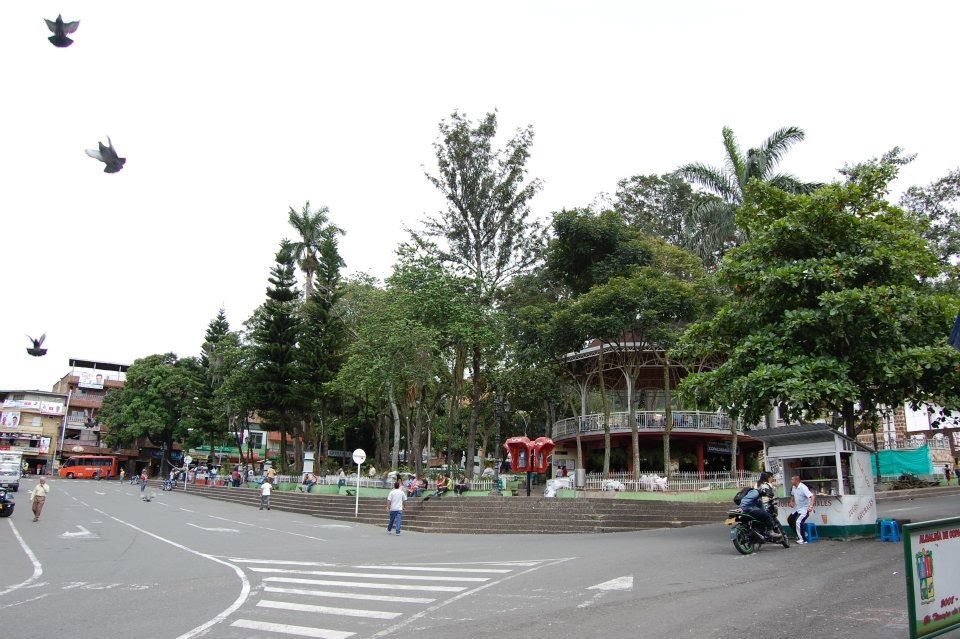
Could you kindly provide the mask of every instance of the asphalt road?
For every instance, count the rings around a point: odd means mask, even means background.
[[[14,516],[0,520],[0,635],[7,637],[245,638],[250,637],[392,638],[447,639],[451,637],[549,639],[561,637],[834,637],[880,639],[908,636],[902,545],[875,541],[824,541],[799,547],[768,546],[746,558],[735,553],[723,523],[683,529],[597,535],[435,535],[407,532],[398,537],[380,528],[222,503],[175,491],[143,503],[135,486],[79,480],[54,480],[41,521],[33,524],[27,494],[34,482],[23,482]],[[880,503],[880,515],[916,521],[960,515],[960,497],[950,496]]]

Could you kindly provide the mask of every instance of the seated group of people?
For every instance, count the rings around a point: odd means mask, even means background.
[[[436,491],[424,499],[428,499],[433,496],[440,497],[452,490],[456,494],[461,496],[470,489],[470,484],[463,474],[459,475],[455,482],[452,476],[437,475],[436,482]],[[421,478],[417,480],[418,484],[416,493],[411,493],[411,496],[419,496],[426,488],[426,480]]]

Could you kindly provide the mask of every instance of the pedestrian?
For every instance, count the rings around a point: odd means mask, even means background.
[[[234,467],[232,474],[233,486],[239,488],[241,480],[241,475],[238,467]]]
[[[341,468],[339,472],[338,479],[338,487],[344,487],[346,483],[346,476],[345,472],[343,468]]]
[[[246,473],[247,481],[252,483],[255,479],[254,469],[251,467],[247,469]]]
[[[261,497],[260,506],[259,510],[263,510],[265,506],[267,510],[270,510],[270,500],[272,484],[269,479],[261,483],[260,492]]]
[[[120,478],[121,484],[123,483],[125,476],[125,472],[124,468],[121,468],[120,471]]]
[[[140,487],[140,491],[141,497],[143,501],[147,501],[145,491],[147,484],[147,470],[143,469],[140,475],[139,479]]]
[[[37,522],[39,518],[45,502],[46,497],[49,492],[49,487],[46,483],[45,478],[41,476],[38,483],[30,493],[30,499],[32,503],[32,510],[34,514],[33,522]]]
[[[951,477],[951,469],[949,464],[944,464],[944,473],[946,485],[948,486],[950,485]]]
[[[387,529],[389,535],[395,523],[396,535],[400,535],[402,519],[403,503],[407,498],[405,491],[401,489],[401,483],[398,478],[394,483],[394,488],[388,493],[387,500],[387,506],[389,513],[389,519]]]
[[[212,485],[216,485],[218,470],[215,466],[211,468],[210,475],[210,484]]]
[[[267,471],[267,479],[271,484],[274,483],[275,478],[277,474],[276,469],[271,465]]]
[[[788,517],[787,522],[790,527],[795,529],[797,536],[797,543],[799,546],[808,542],[805,529],[805,524],[810,514],[813,512],[815,503],[815,496],[804,483],[801,482],[799,475],[792,475],[791,480],[792,487],[789,503],[792,512]]]

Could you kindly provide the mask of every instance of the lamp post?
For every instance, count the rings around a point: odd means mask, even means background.
[[[505,399],[500,391],[498,391],[493,401],[493,408],[495,424],[494,459],[494,469],[493,488],[489,494],[492,496],[502,496],[499,471],[500,467],[500,448],[501,444],[500,435],[500,430],[501,418],[510,412],[510,407],[509,400]]]

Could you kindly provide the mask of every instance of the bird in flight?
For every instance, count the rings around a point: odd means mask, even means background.
[[[69,22],[65,23],[60,14],[55,21],[45,19],[47,26],[54,35],[47,39],[54,45],[59,48],[64,48],[70,46],[74,41],[66,35],[75,32],[79,25],[79,21]]]
[[[28,335],[28,339],[33,343],[33,348],[27,348],[27,352],[32,356],[39,357],[44,355],[47,353],[47,349],[41,347],[46,337],[45,333],[38,339],[34,339]]]
[[[125,164],[126,158],[119,158],[108,135],[108,146],[104,146],[102,142],[98,142],[99,148],[95,150],[86,149],[86,154],[91,157],[105,163],[104,173],[115,173],[121,170]]]

